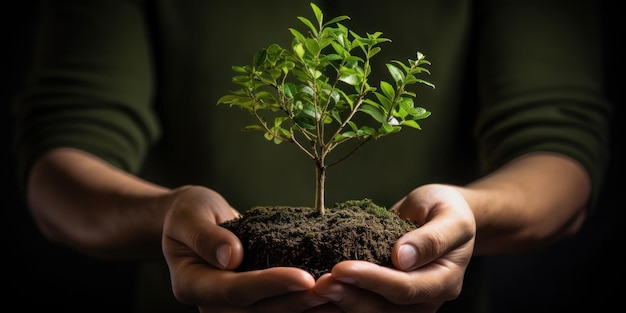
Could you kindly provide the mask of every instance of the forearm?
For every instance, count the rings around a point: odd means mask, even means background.
[[[577,163],[565,157],[554,154],[539,153],[522,156],[489,175],[461,189],[475,215],[477,231],[475,255],[511,253],[528,251],[550,243],[559,238],[575,233],[581,225],[586,215],[585,209],[591,190],[589,178],[585,170]]]
[[[56,149],[41,156],[31,168],[27,189],[27,200],[35,221],[44,235],[52,241],[72,247],[83,253],[99,257],[114,258],[129,258],[160,254],[160,247],[163,221],[167,208],[168,201],[161,201],[169,197],[170,191],[163,187],[155,185],[123,172],[88,154],[75,149]]]

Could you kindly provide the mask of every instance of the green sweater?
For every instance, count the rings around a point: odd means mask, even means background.
[[[288,47],[292,37],[287,28],[305,29],[296,16],[313,17],[307,1],[256,1],[156,0],[152,1],[110,0],[72,1],[45,1],[31,74],[26,88],[16,102],[16,149],[21,181],[37,155],[56,147],[73,147],[86,150],[118,167],[165,186],[174,187],[184,184],[201,184],[219,191],[233,206],[243,211],[254,205],[269,204],[310,205],[314,204],[314,165],[292,145],[267,142],[260,133],[239,131],[253,119],[246,111],[215,105],[218,98],[234,89],[231,66],[249,64],[255,51],[274,42]],[[393,42],[384,44],[374,66],[374,81],[388,80],[383,64],[393,59],[406,60],[420,50],[432,63],[430,80],[437,88],[418,87],[416,101],[433,115],[420,123],[422,131],[410,129],[368,144],[348,160],[328,170],[326,204],[366,197],[388,207],[418,185],[433,182],[464,184],[521,155],[538,151],[562,153],[583,164],[593,181],[593,200],[598,193],[608,159],[608,129],[611,107],[604,98],[600,27],[595,5],[569,1],[392,1],[387,8],[383,2],[364,0],[319,2],[328,19],[341,14],[352,18],[344,23],[361,35],[379,30]],[[462,298],[474,292],[469,273]]]

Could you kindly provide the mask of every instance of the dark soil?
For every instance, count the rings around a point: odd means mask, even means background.
[[[255,207],[249,210],[240,218],[223,223],[222,226],[234,232],[240,239],[244,247],[244,259],[238,270],[245,271],[280,266],[298,267],[311,273],[316,279],[323,274],[329,272],[336,263],[345,260],[363,260],[386,266],[392,266],[391,253],[393,245],[398,238],[418,226],[410,221],[401,219],[396,213],[376,205],[370,199],[346,201],[326,210],[326,214],[321,215],[314,208],[281,206],[269,207]]]

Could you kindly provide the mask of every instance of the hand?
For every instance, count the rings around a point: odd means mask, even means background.
[[[472,211],[457,187],[433,184],[420,187],[414,190],[391,208],[404,217],[415,221],[421,226],[398,239],[392,251],[392,259],[396,269],[376,265],[365,261],[344,261],[336,265],[331,272],[319,278],[315,286],[315,292],[327,298],[344,312],[435,312],[446,301],[454,299],[460,294],[465,271],[473,253],[473,249],[476,232],[476,225]]]
[[[171,206],[165,219],[163,233],[163,251],[168,264],[175,296],[181,302],[198,306],[200,312],[302,312],[328,301],[312,292],[316,280],[306,271],[297,268],[277,267],[264,270],[241,272],[232,271],[242,262],[243,252],[241,243],[233,233],[218,225],[227,220],[237,217],[239,213],[229,205],[223,197],[214,191],[203,187],[191,186],[175,190]]]

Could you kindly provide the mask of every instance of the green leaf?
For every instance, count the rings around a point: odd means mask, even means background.
[[[251,81],[253,78],[250,76],[237,75],[232,77],[232,81],[235,83],[242,84]]]
[[[376,132],[373,128],[366,126],[364,126],[360,128],[358,132],[359,136],[366,138],[370,136],[372,136],[376,134]]]
[[[224,95],[217,100],[217,104],[229,104],[237,100],[240,96],[234,95]]]
[[[329,55],[325,55],[322,59],[326,61],[338,61],[343,59],[343,57],[337,54],[327,54]]]
[[[400,66],[405,73],[410,73],[411,71],[411,67],[408,65],[404,64],[404,63],[397,60],[392,60],[390,63]],[[412,64],[411,60],[409,60],[409,64]]]
[[[430,116],[431,114],[431,112],[426,110],[425,109],[421,107],[417,107],[417,113],[415,114],[413,114],[413,119],[416,120],[424,119]]]
[[[305,52],[304,46],[300,43],[298,43],[294,45],[293,44],[292,48],[296,56],[297,56],[300,58],[302,58],[304,56]]]
[[[245,126],[242,130],[247,131],[265,131],[265,127],[264,129],[261,125],[247,125],[249,126]]]
[[[314,118],[312,119],[316,119],[319,117],[319,113],[317,112],[316,108],[313,104],[309,103],[305,103],[299,113]]]
[[[380,81],[380,86],[381,90],[388,99],[394,99],[395,97],[395,91],[394,87],[390,84],[384,81]]]
[[[318,79],[323,76],[322,72],[312,68],[309,70],[311,77],[312,77],[317,80]]]
[[[291,83],[287,83],[283,85],[283,92],[286,98],[293,99],[298,90],[298,88],[295,84]]]
[[[274,135],[269,132],[265,132],[267,133],[264,133],[265,140],[266,138],[269,142],[269,140],[273,140],[274,139]],[[275,142],[276,144],[276,141]]]
[[[404,106],[400,105],[399,105],[393,113],[392,111],[392,115],[395,117],[398,117],[402,119],[404,119],[408,114],[408,112]]]
[[[405,126],[411,127],[416,129],[421,130],[421,128],[419,124],[416,121],[412,120],[407,120],[403,122],[402,125]]]
[[[354,86],[359,84],[362,80],[362,76],[356,73],[352,73],[354,74],[344,75],[343,75],[338,79],[341,81],[349,85],[353,85]]]
[[[417,79],[417,81],[421,83],[431,87],[434,88],[435,88],[435,85],[432,83],[422,79]]]
[[[414,101],[412,98],[406,97],[401,97],[398,101],[399,107],[405,110],[410,111],[413,109],[414,109]]]
[[[390,64],[386,64],[387,67],[389,72],[393,78],[396,83],[397,84],[401,83],[404,79],[404,75],[402,71],[398,68],[392,64],[388,63]]]
[[[339,142],[346,139],[356,137],[356,132],[352,131],[347,131],[345,132],[340,133],[334,138],[334,142]]]
[[[372,58],[382,50],[380,47],[374,47],[369,51],[368,55],[368,58]]]
[[[350,128],[352,131],[357,132],[359,128],[357,124],[353,121],[349,120],[348,119],[347,124]]]
[[[308,39],[305,41],[305,45],[308,51],[312,53],[310,54],[316,55],[320,53],[321,49],[319,44],[316,40],[312,39]]]
[[[253,59],[253,66],[256,68],[258,68],[262,66],[265,60],[266,56],[266,49],[261,49],[254,54]]]
[[[340,123],[342,122],[341,117],[338,110],[333,109],[332,111],[331,109],[330,115],[336,122]]]
[[[378,132],[379,134],[384,136],[387,135],[394,133],[395,133],[401,130],[401,127],[399,126],[394,126],[388,123],[383,123],[379,129]]]
[[[301,43],[305,41],[306,37],[301,33],[297,30],[293,28],[289,28],[289,30],[294,37],[294,41]]]
[[[430,74],[430,71],[428,69],[421,67],[416,67],[411,70],[412,73],[425,73]]]
[[[255,96],[257,99],[264,100],[272,102],[277,102],[273,94],[269,92],[265,91],[259,91]]]
[[[238,66],[233,66],[231,67],[233,71],[240,73],[248,73],[248,71],[244,68],[246,67]]]
[[[325,27],[338,23],[344,20],[349,20],[350,18],[349,16],[343,15],[342,16],[338,16],[334,18],[333,18],[327,22],[322,25]]]
[[[317,21],[321,25],[323,21],[323,14],[319,7],[315,4],[314,3],[310,3],[310,5],[313,11]]]
[[[349,95],[342,90],[340,89],[336,89],[336,90],[346,102],[349,106],[351,110],[354,108],[354,98],[351,96],[353,95]]]
[[[386,96],[380,93],[376,92],[374,92],[374,94],[377,98],[377,99],[387,112],[391,110],[393,104],[392,99],[387,98]],[[368,102],[368,100],[365,101]]]
[[[311,30],[312,34],[316,37],[318,36],[318,31],[316,27],[314,26],[310,20],[304,17],[298,16],[297,18]]]
[[[418,83],[418,82],[417,78],[413,75],[412,74],[408,74],[405,78],[404,83],[407,85]]]
[[[348,55],[349,55],[347,50],[344,49],[344,46],[339,43],[335,42],[331,42],[331,45],[337,54],[338,55],[342,58],[344,58]]]
[[[375,120],[380,123],[382,123],[386,122],[386,118],[385,113],[377,107],[367,104],[363,104],[358,110],[367,114],[373,118]]]

